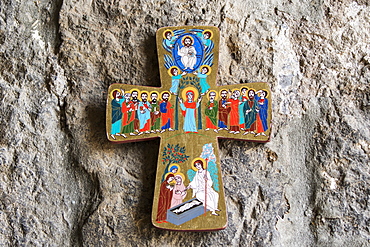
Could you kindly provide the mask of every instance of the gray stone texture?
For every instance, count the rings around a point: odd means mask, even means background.
[[[368,0],[316,0],[188,1],[38,0],[32,1],[0,0],[0,246],[370,246],[370,158],[370,7]],[[229,228],[216,232],[172,232],[155,229],[150,222],[154,180],[159,140],[117,145],[108,143],[105,134],[105,105],[107,88],[112,83],[159,86],[159,76],[154,32],[160,27],[172,25],[213,25],[220,28],[221,34],[218,84],[222,85],[258,81],[270,82],[273,94],[273,131],[271,143],[260,144],[229,140],[219,141],[222,167],[228,210]]]

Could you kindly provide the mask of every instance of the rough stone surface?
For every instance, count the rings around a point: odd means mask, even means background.
[[[367,0],[261,1],[179,1],[47,0],[29,1],[1,0],[0,6],[0,246],[277,246],[370,246],[370,157],[370,6]],[[157,153],[159,141],[114,145],[107,142],[105,135],[105,103],[107,87],[112,83],[160,86],[154,33],[160,26],[185,25],[215,25],[221,29],[219,84],[259,81],[269,81],[273,92],[273,135],[270,144],[258,144],[227,140],[220,141],[222,163],[230,226],[226,230],[206,233],[182,233],[157,230],[151,226],[150,218]]]

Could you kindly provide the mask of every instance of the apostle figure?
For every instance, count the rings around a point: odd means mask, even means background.
[[[245,131],[244,135],[249,134],[247,133],[255,134],[256,126],[257,103],[255,97],[255,91],[252,89],[251,88],[248,92],[248,99],[245,103],[244,105],[245,123]]]
[[[174,174],[171,173],[167,175],[165,179],[162,183],[160,187],[160,191],[158,203],[157,217],[156,218],[157,223],[167,223],[166,218],[167,220],[167,210],[171,207],[171,203],[173,194],[173,190],[174,186],[170,184],[174,179]]]
[[[139,133],[140,123],[137,112],[139,103],[140,101],[138,99],[138,92],[137,90],[133,90],[132,92],[131,90],[131,103],[130,101],[131,106],[134,116],[134,131],[138,133]]]
[[[219,101],[218,112],[219,117],[218,124],[219,130],[225,129],[223,130],[228,130],[228,125],[227,127],[228,121],[228,116],[231,110],[227,103],[228,102],[227,95],[228,93],[226,89],[222,90],[220,94],[221,98]]]
[[[149,102],[147,101],[148,95],[148,93],[146,92],[142,92],[141,95],[141,102],[139,102],[137,112],[138,117],[140,124],[140,131],[139,135],[143,133],[149,134],[150,126],[150,118],[151,106]]]
[[[183,129],[185,133],[189,133],[194,132],[192,133],[197,133],[196,120],[196,110],[199,106],[202,98],[201,97],[195,102],[194,96],[194,91],[192,90],[187,90],[186,93],[187,100],[185,102],[180,98],[179,97],[180,106],[183,112],[184,118],[184,124]]]
[[[115,136],[122,136],[126,138],[127,137],[123,134],[121,134],[122,120],[122,112],[121,110],[122,104],[124,100],[123,98],[120,90],[115,90],[113,92],[112,91],[113,99],[111,103],[112,107],[112,119],[111,134],[110,136],[114,139],[116,139]]]
[[[258,109],[257,110],[256,121],[257,125],[256,130],[257,134],[255,136],[263,135],[266,136],[265,132],[268,128],[267,118],[268,116],[268,100],[266,97],[268,92],[264,90],[260,90],[256,92],[255,98],[257,102]]]
[[[210,91],[209,94],[209,100],[206,104],[205,114],[206,116],[206,131],[212,129],[217,133],[218,133],[217,126],[217,122],[218,106],[218,102],[214,99],[216,99],[216,92],[214,91]]]
[[[125,101],[122,105],[122,112],[123,116],[122,125],[122,133],[130,134],[131,135],[136,135],[132,132],[134,132],[134,127],[135,113],[133,113],[134,109],[134,105],[132,104],[130,100],[131,94],[129,93],[125,93]]]
[[[151,98],[150,104],[151,104],[150,120],[151,124],[151,131],[152,133],[161,131],[160,130],[160,122],[161,124],[160,117],[161,115],[159,107],[158,98],[158,93],[156,92],[152,92],[150,96]]]
[[[229,133],[233,133],[236,134],[240,133],[239,116],[239,104],[240,102],[238,98],[240,95],[240,91],[238,90],[234,90],[230,98],[227,103],[230,107],[230,129]]]
[[[169,101],[170,93],[168,92],[163,92],[162,95],[162,100],[160,103],[160,109],[162,121],[161,122],[161,133],[162,133],[166,130],[173,131],[172,127],[173,125],[173,109],[171,104]]]
[[[246,94],[248,89],[245,87],[244,86],[241,90],[241,95],[239,97],[240,104],[239,105],[239,122],[240,128],[241,130],[245,130],[245,120],[244,105],[248,98],[247,98]]]
[[[195,197],[205,205],[206,209],[211,210],[212,214],[218,216],[216,211],[220,211],[218,208],[218,202],[219,196],[217,192],[212,188],[213,182],[209,172],[205,168],[206,166],[201,159],[194,161],[193,166],[197,171],[193,179],[190,183],[187,189],[193,189],[193,197]]]
[[[172,199],[170,208],[174,207],[182,203],[187,193],[186,191],[186,187],[185,187],[183,182],[184,180],[184,175],[181,173],[176,173],[175,175],[174,173],[174,178],[176,182],[176,183],[174,186]]]
[[[178,46],[178,55],[181,56],[181,62],[184,66],[186,71],[187,68],[188,69],[193,70],[196,63],[197,58],[196,57],[196,50],[194,46],[193,45],[193,39],[189,36],[185,36],[183,40],[183,47],[180,49]]]

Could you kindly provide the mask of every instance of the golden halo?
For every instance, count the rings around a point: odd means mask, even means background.
[[[121,89],[120,88],[116,89],[113,89],[110,93],[110,98],[113,99],[114,99],[113,94],[114,91],[119,91],[124,98],[125,91],[123,90],[125,89]]]
[[[171,78],[173,76],[171,72],[173,68],[176,68],[178,71],[178,76],[181,72],[181,70],[176,66],[172,66],[167,70],[169,71],[167,71]]]
[[[170,32],[173,37],[174,35],[174,34],[172,30],[168,29],[164,31],[163,34],[163,38],[166,39],[168,38],[164,35],[168,32]]]
[[[142,100],[141,95],[144,93],[148,94],[147,95],[147,101],[149,97],[149,92],[147,91],[141,91],[139,96],[137,96],[141,98],[139,99]]]
[[[162,100],[162,96],[164,93],[168,93],[169,95],[168,101],[169,100],[171,99],[171,93],[168,91],[163,91],[162,93],[161,91],[160,98],[161,96],[160,100]]]
[[[184,88],[181,94],[183,100],[186,101],[187,99],[187,98],[186,94],[189,90],[194,92],[194,96],[193,101],[195,102],[198,98],[199,94],[198,90],[194,87],[193,86],[189,86],[185,88]]]
[[[213,32],[209,29],[207,29],[202,32],[203,36],[205,34],[203,33],[209,32],[210,34],[209,40],[210,39],[213,37]]]
[[[200,73],[204,66],[205,67],[208,69],[208,70],[206,74],[206,75],[210,75],[211,71],[211,67],[208,65],[202,65],[200,68]]]
[[[183,37],[181,41],[182,45],[184,45],[184,41],[186,38],[190,38],[192,42],[191,45],[195,44],[194,43],[194,41],[193,37],[187,35]]]
[[[210,93],[213,92],[216,94],[215,99],[216,101],[218,99],[218,95],[217,91],[213,90],[210,90],[207,95],[208,101],[210,98]]]
[[[170,171],[172,167],[173,166],[177,166],[177,168],[178,168],[176,173],[179,173],[180,171],[180,166],[176,163],[172,163],[170,166]],[[168,173],[173,173],[171,171]]]
[[[181,176],[182,180],[183,183],[185,181],[185,177],[183,173],[178,172],[173,175],[175,176]]]
[[[194,159],[193,160],[191,163],[192,169],[197,172],[199,170],[194,166],[194,162],[198,160],[201,160],[203,163],[203,169],[207,169],[207,162],[202,158],[199,157]]]

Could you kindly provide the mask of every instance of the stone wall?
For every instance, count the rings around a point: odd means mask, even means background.
[[[1,0],[0,6],[0,246],[7,246],[299,246],[370,246],[370,192],[369,188],[370,178],[370,6],[367,0],[259,1],[179,1],[47,0],[29,1]],[[154,181],[159,141],[115,145],[108,142],[105,135],[105,105],[107,88],[112,83],[159,86],[159,75],[154,32],[160,27],[174,25],[215,25],[221,30],[219,80],[220,85],[259,81],[269,81],[273,94],[273,135],[270,143],[259,144],[228,140],[220,141],[222,165],[229,218],[229,227],[222,231],[202,233],[161,231],[152,227],[150,220]]]

